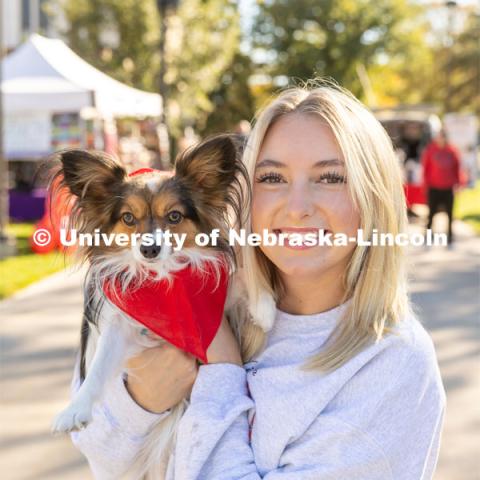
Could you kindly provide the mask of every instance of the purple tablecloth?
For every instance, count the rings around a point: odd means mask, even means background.
[[[11,219],[15,221],[37,221],[44,215],[45,207],[45,200],[47,193],[46,189],[34,189],[30,192],[17,191],[13,190],[9,190],[9,214]]]

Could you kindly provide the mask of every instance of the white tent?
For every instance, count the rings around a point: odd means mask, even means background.
[[[161,97],[157,94],[149,93],[124,85],[96,69],[79,57],[60,39],[49,39],[33,33],[27,41],[6,57],[3,63],[3,81],[1,87],[4,97],[4,110],[6,115],[22,112],[43,112],[48,111],[57,113],[79,111],[86,107],[94,107],[100,116],[108,118],[125,116],[134,117],[159,116],[162,108]]]

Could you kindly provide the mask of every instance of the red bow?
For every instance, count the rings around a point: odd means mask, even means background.
[[[129,173],[129,175],[127,176],[131,177],[142,174],[155,172],[160,170],[149,168],[141,168]]]

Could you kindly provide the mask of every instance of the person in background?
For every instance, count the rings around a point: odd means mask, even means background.
[[[429,211],[429,215],[427,225],[427,230],[432,227],[433,216],[439,211],[439,207],[443,205],[448,216],[448,243],[451,244],[453,240],[452,227],[452,216],[454,200],[454,191],[460,182],[460,161],[458,153],[452,145],[448,143],[445,131],[442,128],[433,140],[425,149],[422,156],[423,175],[424,183],[427,193]]]

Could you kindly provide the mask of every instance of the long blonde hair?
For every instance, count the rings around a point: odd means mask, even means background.
[[[312,88],[290,88],[282,93],[261,111],[257,118],[244,152],[244,160],[250,179],[253,183],[255,166],[260,148],[269,129],[281,116],[293,113],[318,116],[330,126],[343,155],[345,162],[349,192],[360,214],[360,227],[368,239],[375,228],[379,234],[388,233],[395,235],[406,230],[407,219],[400,167],[388,135],[372,114],[349,92],[336,85],[324,82]],[[406,289],[404,250],[399,246],[381,246],[367,247],[356,245],[343,279],[345,291],[344,301],[350,299],[342,319],[332,333],[323,348],[308,361],[304,368],[328,371],[338,368],[371,343],[379,340],[395,326],[410,309]],[[263,291],[268,291],[277,301],[282,294],[282,285],[275,267],[257,247],[244,246],[242,252],[246,285],[250,299],[257,300]],[[242,350],[246,362],[263,348],[266,334],[258,326],[245,322],[241,336]],[[247,233],[251,232],[251,222],[247,221]]]

